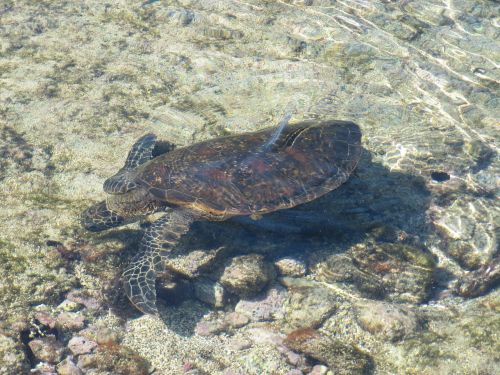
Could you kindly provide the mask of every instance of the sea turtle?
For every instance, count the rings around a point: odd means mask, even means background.
[[[222,220],[239,215],[249,215],[256,218],[263,214],[292,207],[315,199],[329,192],[345,182],[358,163],[362,152],[360,128],[350,121],[306,121],[291,125],[285,120],[277,126],[253,132],[212,139],[176,149],[153,158],[153,150],[157,142],[155,134],[147,134],[136,142],[129,153],[124,166],[118,173],[104,182],[104,190],[107,194],[106,200],[91,207],[82,214],[82,225],[90,231],[99,231],[120,225],[154,212],[165,212],[164,216],[153,223],[145,232],[139,246],[139,251],[123,273],[125,291],[132,304],[145,314],[157,314],[155,281],[157,273],[163,270],[164,262],[170,251],[188,230],[191,223],[197,220]]]

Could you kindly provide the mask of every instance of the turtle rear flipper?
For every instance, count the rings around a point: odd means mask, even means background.
[[[178,211],[174,211],[166,215],[152,224],[146,231],[141,241],[139,248],[139,252],[127,267],[123,273],[124,288],[129,299],[135,307],[145,314],[157,314],[158,312],[156,305],[156,291],[155,284],[157,273],[163,271],[165,260],[171,250],[177,243],[182,235],[188,231],[193,218]]]
[[[121,216],[114,212],[108,209],[105,200],[90,207],[84,211],[81,215],[81,222],[84,228],[88,230],[93,232],[97,232],[121,225],[125,223],[125,219]]]
[[[130,177],[129,172],[133,170],[140,165],[152,159],[153,157],[153,152],[156,142],[156,135],[149,133],[137,140],[129,152],[124,166],[117,174],[107,179],[104,183],[103,188],[106,193],[113,194],[123,194],[136,188],[137,188],[137,184]]]

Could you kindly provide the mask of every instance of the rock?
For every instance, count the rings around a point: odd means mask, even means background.
[[[57,309],[64,311],[75,311],[81,308],[82,306],[80,303],[68,300],[69,299],[65,299],[63,302],[58,305]]]
[[[498,254],[487,264],[472,272],[468,272],[462,277],[458,281],[454,288],[455,293],[466,298],[476,297],[486,293],[490,288],[495,286],[500,281],[500,254]]]
[[[286,361],[293,366],[301,366],[305,363],[305,359],[303,355],[297,353],[290,350],[285,350],[284,353],[286,357]],[[300,373],[302,373],[301,370]]]
[[[368,300],[356,305],[357,314],[356,318],[360,326],[365,330],[375,335],[379,335],[386,340],[397,341],[415,332],[418,326],[418,320],[416,314],[410,308],[380,301],[368,301]]]
[[[28,344],[35,358],[41,361],[51,363],[56,363],[60,361],[62,357],[64,350],[63,344],[59,343],[54,335],[51,335],[39,338],[30,341]]]
[[[304,356],[293,351],[288,347],[284,344],[285,335],[279,332],[273,330],[269,328],[261,327],[252,328],[247,331],[248,336],[254,343],[257,346],[267,345],[272,347],[277,350],[286,361],[286,362],[294,367],[300,368],[307,362]]]
[[[95,333],[95,341],[100,345],[108,345],[108,346],[112,345],[117,344],[120,342],[121,338],[121,334],[118,332],[108,328],[99,328]]]
[[[91,353],[93,349],[97,347],[97,343],[80,336],[74,336],[68,343],[68,347],[73,354],[76,355],[86,354]]]
[[[98,347],[92,354],[83,354],[78,357],[77,365],[84,373],[95,374],[112,374],[141,375],[150,374],[151,372],[149,363],[142,357],[127,347],[121,345],[103,346]]]
[[[306,266],[304,262],[290,257],[285,257],[273,262],[277,270],[279,275],[284,276],[288,276],[297,277],[305,275],[307,270]]]
[[[226,314],[224,318],[224,321],[229,327],[234,328],[239,328],[244,326],[249,323],[250,320],[249,317],[241,313],[237,312],[231,312],[227,314]]]
[[[223,331],[226,327],[226,325],[222,322],[220,321],[214,320],[212,321],[201,321],[196,324],[195,329],[195,333],[200,336],[212,336],[217,334]]]
[[[194,288],[194,294],[199,300],[217,308],[223,307],[226,299],[225,291],[222,285],[207,278],[202,278],[195,280],[193,284]]]
[[[436,258],[426,250],[403,244],[395,243],[369,243],[355,245],[347,253],[331,256],[327,261],[316,265],[315,272],[319,280],[329,283],[342,282],[352,286],[365,297],[379,299],[384,299],[395,302],[404,302],[417,304],[422,302],[428,297],[429,291],[434,279],[433,275],[436,264]]]
[[[295,330],[289,334],[283,343],[291,349],[305,354],[329,366],[330,370],[337,375],[361,375],[366,373],[372,366],[372,360],[369,356],[353,346],[342,343],[340,340],[328,337],[313,329],[309,328]]]
[[[262,290],[271,280],[275,278],[275,272],[273,266],[265,262],[262,255],[252,254],[233,258],[229,261],[224,270],[219,282],[231,292],[241,297],[248,297],[256,294]]]
[[[83,370],[85,371],[86,370],[90,368],[97,367],[99,358],[96,354],[83,354],[85,355],[80,355],[78,358],[77,366]]]
[[[222,319],[220,317],[212,320],[203,320],[197,323],[195,329],[195,334],[202,336],[211,336],[217,334],[221,332],[226,331],[244,326],[249,322],[249,318],[242,314],[235,312],[231,312],[224,315]]]
[[[35,368],[30,370],[29,374],[32,375],[58,375],[56,372],[56,367],[52,364],[47,363],[43,362],[41,362],[37,364]]]
[[[262,321],[267,321],[276,319],[280,319],[283,317],[284,313],[283,305],[287,297],[287,290],[280,285],[276,285],[267,290],[266,292],[261,294],[250,300],[240,300],[235,307],[235,311],[243,314],[249,317],[251,321],[255,322]]]
[[[290,288],[288,301],[285,304],[285,319],[289,329],[294,329],[308,327],[316,328],[324,321],[336,311],[338,305],[337,296],[327,289],[315,283],[311,283],[309,286],[295,287]],[[295,279],[287,278],[287,282],[292,284],[295,283]]]
[[[69,312],[62,312],[56,319],[56,327],[59,329],[71,331],[77,331],[83,329],[85,325],[85,317],[79,313]]]
[[[238,351],[249,349],[252,345],[251,341],[244,339],[232,338],[234,339],[231,339],[228,345],[228,346],[231,350]]]
[[[77,303],[84,305],[87,309],[94,311],[95,311],[99,310],[102,306],[101,302],[100,302],[95,298],[80,290],[71,290],[66,297],[69,301]]]
[[[70,357],[67,357],[61,362],[56,366],[57,372],[60,375],[82,375],[83,373],[81,369],[77,367]]]
[[[275,346],[282,346],[284,340],[286,336],[285,335],[268,328],[262,327],[258,327],[254,328],[250,328],[247,333],[248,333],[250,339],[256,344],[269,344]]]
[[[449,205],[436,211],[433,217],[433,223],[443,240],[442,245],[443,250],[452,258],[459,263],[462,268],[470,271],[474,271],[490,263],[496,252],[496,238],[495,227],[490,224],[498,221],[498,213],[490,213],[487,208],[495,204],[492,200],[486,197],[476,196],[469,196],[464,194],[460,194],[452,199]]]
[[[38,312],[35,314],[35,318],[43,325],[51,329],[53,329],[56,325],[56,319],[50,314],[46,312]]]
[[[184,246],[179,246],[173,249],[169,257],[165,262],[165,265],[167,269],[176,274],[180,274],[189,279],[195,278],[199,276],[202,270],[212,266],[216,261],[219,256],[225,249],[222,247],[214,249],[197,249],[188,251]]]
[[[328,373],[328,369],[326,366],[322,365],[314,365],[312,369],[307,375],[327,375]]]

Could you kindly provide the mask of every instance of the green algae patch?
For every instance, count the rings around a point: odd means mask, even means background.
[[[21,345],[14,339],[4,335],[0,333],[0,374],[4,375],[13,374],[23,374],[29,372],[30,367],[28,359]]]
[[[15,274],[24,272],[29,265],[29,261],[26,257],[16,253],[14,249],[14,245],[5,241],[0,241],[0,262],[3,266],[6,271],[10,273]]]

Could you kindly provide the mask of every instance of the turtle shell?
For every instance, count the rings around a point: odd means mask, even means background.
[[[236,215],[261,214],[292,207],[315,199],[336,188],[348,179],[349,175],[355,168],[362,153],[360,129],[355,123],[344,121],[334,121],[314,122],[310,121],[285,126],[273,142],[268,141],[276,135],[274,127],[254,132],[213,139],[181,148],[159,156],[140,166],[135,176],[135,183],[145,188],[158,199],[171,205],[185,207],[201,215],[224,218]]]

